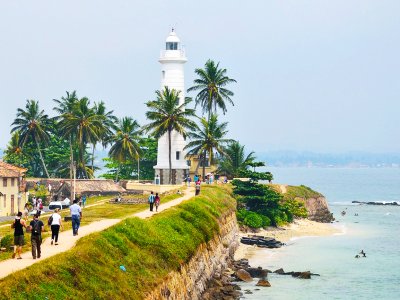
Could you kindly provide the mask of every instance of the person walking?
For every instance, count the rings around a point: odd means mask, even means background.
[[[160,198],[158,193],[156,193],[155,200],[154,204],[155,202],[156,212],[158,211],[158,207],[160,204]]]
[[[62,228],[62,218],[60,214],[59,213],[59,208],[56,208],[54,212],[50,218],[49,217],[49,222],[51,219],[50,225],[52,234],[51,239],[51,244],[52,246],[55,241],[55,245],[58,245],[58,239],[60,228]]]
[[[151,191],[151,193],[148,198],[148,202],[150,206],[150,211],[153,211],[154,201],[155,201],[155,197],[153,193],[153,191]]]
[[[191,178],[189,174],[187,177],[187,186],[190,187],[191,182]]]
[[[29,213],[29,203],[25,203],[24,208],[24,217],[25,221],[28,221]]]
[[[40,258],[41,256],[41,248],[42,238],[41,234],[44,229],[44,225],[42,221],[40,220],[39,219],[39,215],[35,213],[33,220],[30,222],[31,238],[32,255],[33,259]]]
[[[201,183],[200,179],[198,179],[195,184],[195,194],[196,196],[200,194]]]
[[[33,209],[37,209],[37,201],[36,196],[33,196],[32,201],[32,203]]]
[[[82,213],[81,208],[78,204],[78,200],[76,198],[73,202],[73,205],[70,206],[70,211],[72,220],[72,224],[73,234],[74,236],[78,235],[78,231],[80,224],[81,219],[82,217]]]
[[[22,251],[22,247],[24,244],[24,233],[23,228],[25,227],[26,229],[26,225],[25,220],[22,219],[22,212],[18,212],[16,217],[10,227],[14,229],[14,251],[11,258],[15,258],[17,255],[17,259],[22,259],[21,255]]]
[[[85,207],[87,198],[86,195],[83,195],[81,198],[82,204],[83,209]]]

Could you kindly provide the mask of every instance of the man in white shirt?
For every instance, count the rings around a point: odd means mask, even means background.
[[[70,206],[70,210],[72,221],[73,234],[74,236],[78,235],[78,230],[80,225],[81,217],[82,219],[82,214],[81,207],[77,204],[78,202],[79,201],[75,199],[73,202],[73,205]]]

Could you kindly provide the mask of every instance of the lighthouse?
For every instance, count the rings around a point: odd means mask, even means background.
[[[166,40],[165,46],[165,50],[161,50],[159,61],[161,65],[161,92],[166,87],[172,90],[180,91],[179,98],[179,104],[181,105],[184,101],[185,97],[184,76],[184,65],[187,61],[184,49],[182,47],[180,41],[173,28]],[[172,173],[171,184],[181,184],[189,171],[189,167],[186,160],[186,153],[184,149],[186,145],[185,138],[173,130],[171,138],[171,147]],[[164,134],[158,141],[157,165],[154,166],[156,178],[156,182],[163,184],[169,184],[169,160],[168,139],[168,135]]]

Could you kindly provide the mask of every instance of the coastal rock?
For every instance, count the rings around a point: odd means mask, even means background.
[[[256,268],[247,268],[246,271],[252,276],[250,277],[257,278],[266,278],[268,274],[270,271],[266,269],[263,269],[260,267]]]
[[[329,223],[333,221],[334,221],[333,215],[329,210],[329,208],[326,200],[325,197],[319,197],[317,198],[309,198],[305,200],[300,198],[297,198],[301,200],[302,200],[307,210],[308,214],[308,219],[312,220],[313,221],[324,223]]]
[[[253,279],[249,273],[245,270],[243,269],[239,269],[236,273],[236,277],[241,280],[247,282],[251,282]]]
[[[256,285],[256,286],[271,287],[271,284],[269,283],[270,282],[264,279],[260,279]]]
[[[251,245],[257,245],[258,247],[269,248],[278,248],[282,247],[283,243],[280,242],[273,238],[260,236],[254,235],[247,237],[242,237],[240,241],[244,244]]]
[[[283,268],[280,268],[276,270],[272,273],[281,274],[282,275],[286,273],[284,272]]]

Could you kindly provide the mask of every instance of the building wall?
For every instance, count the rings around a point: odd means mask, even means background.
[[[19,193],[19,189],[18,178],[12,178],[6,178],[0,177],[0,193],[3,195],[0,195],[0,216],[15,215],[19,210],[22,211],[25,204],[25,199],[26,199],[25,195],[21,192],[21,199],[18,198]],[[4,186],[4,181],[5,181],[7,186]],[[12,184],[13,179],[14,179],[14,184]]]

